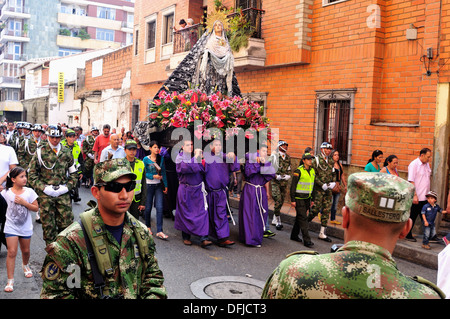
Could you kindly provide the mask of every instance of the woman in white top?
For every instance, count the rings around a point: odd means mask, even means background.
[[[7,292],[13,292],[15,260],[17,254],[17,250],[19,243],[22,254],[22,267],[25,277],[29,278],[32,277],[32,272],[28,264],[30,253],[30,247],[31,237],[33,233],[33,226],[32,222],[31,211],[37,212],[39,208],[37,200],[38,196],[33,189],[26,187],[27,181],[26,171],[22,167],[16,166],[9,173],[6,180],[6,189],[1,192],[8,205],[6,215],[6,221],[4,231],[7,243],[7,249],[8,249],[6,261],[7,275],[8,279],[7,284],[4,290]]]

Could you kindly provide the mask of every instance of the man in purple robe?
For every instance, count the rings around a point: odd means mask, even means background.
[[[191,234],[200,237],[201,245],[204,248],[212,244],[208,239],[209,227],[208,212],[206,196],[206,190],[204,184],[204,180],[205,169],[202,163],[202,150],[196,149],[194,153],[194,157],[192,157],[193,145],[192,141],[188,140],[184,140],[182,150],[178,155],[176,159],[176,170],[178,174],[179,182],[179,186],[177,194],[176,209],[174,228],[182,232],[183,243],[186,245],[192,245],[191,238]]]
[[[265,184],[275,177],[276,170],[267,159],[267,145],[262,145],[257,153],[246,154],[246,160],[244,173],[245,177],[245,184],[243,188],[239,205],[239,237],[240,241],[250,246],[260,247],[262,242],[266,222],[268,213],[268,199]]]
[[[235,243],[229,239],[230,231],[227,214],[229,205],[228,204],[227,196],[230,172],[239,170],[239,164],[234,153],[230,152],[226,154],[222,152],[222,142],[218,139],[214,139],[211,145],[211,152],[204,154],[205,164],[205,177],[206,189],[208,193],[207,197],[209,214],[210,236],[217,238],[217,242],[218,246],[223,247],[229,246]]]

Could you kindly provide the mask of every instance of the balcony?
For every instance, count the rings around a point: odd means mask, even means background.
[[[13,42],[28,42],[31,40],[28,36],[28,32],[20,30],[15,30],[3,29],[0,34],[0,43]]]
[[[71,28],[79,28],[88,27],[108,29],[119,31],[122,27],[122,22],[114,20],[102,19],[95,17],[85,16],[72,14],[62,13],[58,13],[57,22],[64,26],[71,26]]]
[[[111,47],[109,48],[115,49],[120,48],[121,44],[120,42],[116,42],[106,41],[94,39],[82,39],[78,37],[67,36],[61,35],[57,36],[56,44],[61,47],[79,49],[101,49]]]
[[[20,78],[14,77],[3,76],[1,77],[0,78],[0,87],[3,88],[21,88]]]
[[[264,11],[256,8],[250,8],[232,14],[228,17],[232,18],[240,14],[246,22],[252,27],[253,32],[250,37],[246,46],[233,53],[235,61],[235,72],[240,72],[259,69],[264,67],[266,58],[265,43],[264,39],[262,39],[261,24]],[[204,30],[202,24],[198,24],[193,26],[174,32],[173,43],[173,53],[170,59],[170,63],[168,68],[170,73],[175,69],[188,53],[201,36]]]
[[[0,56],[0,64],[3,60],[14,61],[27,61],[27,55],[21,54],[17,54],[1,53]]]
[[[1,10],[0,17],[0,21],[5,21],[9,18],[23,19],[27,19],[31,18],[30,9],[31,8],[25,7],[10,7],[4,6]]]

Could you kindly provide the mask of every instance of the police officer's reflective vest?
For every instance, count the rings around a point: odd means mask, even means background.
[[[296,194],[295,198],[298,199],[306,199],[310,198],[313,190],[315,177],[315,170],[311,167],[309,171],[309,172],[301,165],[299,168],[301,174],[298,182],[296,186]]]
[[[77,170],[80,164],[78,159],[81,153],[81,149],[76,140],[72,148],[72,153],[74,160],[75,168],[76,166]],[[65,139],[60,143],[69,148],[71,148],[70,147]]]
[[[143,162],[143,161],[140,160],[136,158],[135,161],[134,165],[134,169],[133,171],[135,175],[136,173],[136,186],[134,190],[134,194],[133,201],[138,202],[140,202],[140,198],[139,200],[136,200],[136,195],[138,195],[141,193],[142,189],[142,184],[143,174],[145,166]]]

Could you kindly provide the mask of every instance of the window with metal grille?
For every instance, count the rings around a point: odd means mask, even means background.
[[[322,142],[326,141],[332,144],[333,148],[339,151],[340,159],[343,164],[350,164],[351,158],[351,147],[353,120],[354,96],[356,89],[329,91],[316,91],[315,148],[316,155],[320,152],[320,146]]]

